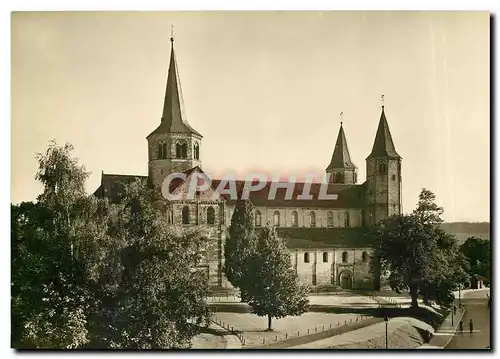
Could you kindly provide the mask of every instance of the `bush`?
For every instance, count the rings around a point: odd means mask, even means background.
[[[320,293],[337,292],[342,291],[342,288],[336,285],[328,284],[321,284],[323,285],[319,285],[312,287],[310,287],[309,292],[312,293]]]

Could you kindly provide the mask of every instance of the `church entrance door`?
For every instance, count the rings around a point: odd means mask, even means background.
[[[340,274],[340,282],[342,289],[352,289],[352,278],[349,272],[345,271]]]

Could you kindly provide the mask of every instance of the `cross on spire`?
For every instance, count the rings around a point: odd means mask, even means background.
[[[171,36],[170,40],[173,44],[174,40],[174,27],[175,26],[171,25]]]
[[[342,110],[340,114],[341,125],[342,127],[343,121],[343,112]]]
[[[382,109],[384,108],[384,96],[382,93],[381,97]]]

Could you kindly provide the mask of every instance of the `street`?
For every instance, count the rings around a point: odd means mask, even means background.
[[[490,291],[482,291],[467,292],[462,299],[461,302],[465,309],[465,314],[463,318],[463,334],[457,328],[457,331],[452,339],[445,349],[484,349],[490,345],[490,311],[487,305],[488,297]],[[469,333],[469,321],[471,318],[473,322],[473,332]]]

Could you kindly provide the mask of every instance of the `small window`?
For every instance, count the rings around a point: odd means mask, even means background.
[[[298,215],[297,211],[293,211],[292,214],[292,227],[298,227]]]
[[[365,250],[362,254],[362,260],[363,262],[367,262],[368,260],[368,255],[366,251]]]
[[[327,226],[329,227],[333,227],[334,225],[333,212],[329,211],[327,214]]]
[[[158,144],[158,158],[161,159],[166,159],[167,157],[167,144],[163,141]]]
[[[262,219],[261,212],[258,210],[257,209],[255,216],[255,226],[257,227],[261,227],[262,223]]]
[[[309,257],[309,253],[307,252],[305,253],[304,254],[304,263],[309,263],[310,259]]]
[[[348,262],[348,254],[347,252],[343,252],[342,255],[342,262],[344,263]]]
[[[184,206],[182,210],[182,223],[185,224],[189,224],[190,222],[190,218],[189,208],[188,206]]]
[[[179,158],[187,158],[187,144],[184,142],[179,142],[177,143],[176,144],[176,157]]]
[[[385,174],[386,172],[386,166],[384,162],[380,162],[378,165],[378,170],[379,174]]]
[[[349,212],[345,212],[344,219],[344,225],[346,228],[350,227],[350,219]]]
[[[335,175],[335,183],[343,183],[344,181],[344,177],[342,172],[337,172]]]
[[[213,225],[215,222],[215,211],[213,207],[208,207],[207,210],[207,223],[211,225]]]
[[[199,145],[196,141],[194,145],[194,158],[195,160],[199,160]]]
[[[328,262],[328,254],[327,252],[323,252],[323,261],[324,263]]]
[[[316,216],[314,211],[313,210],[310,214],[310,227],[316,227]]]
[[[395,181],[396,180],[396,176],[394,173],[392,176],[392,180]]]
[[[274,214],[273,218],[274,222],[274,226],[279,227],[280,225],[280,213],[279,211],[275,211]]]

